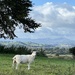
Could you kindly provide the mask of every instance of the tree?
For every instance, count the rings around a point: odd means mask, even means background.
[[[30,32],[30,33],[35,31],[36,28],[40,27],[40,23],[36,23],[35,20],[30,17],[29,16],[30,11],[32,11],[31,6],[32,8],[32,2],[29,0],[0,0],[0,38],[7,38],[14,39],[14,37],[17,37],[14,31],[15,31],[17,26],[19,26],[19,28],[23,28],[24,32]]]
[[[70,53],[72,53],[74,60],[75,58],[75,47],[73,47],[69,49]]]

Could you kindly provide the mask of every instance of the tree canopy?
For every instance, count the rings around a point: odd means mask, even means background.
[[[40,23],[36,23],[35,20],[30,17],[29,16],[30,11],[32,11],[31,7],[33,6],[32,3],[32,1],[28,0],[0,0],[0,38],[7,38],[14,39],[14,37],[17,37],[15,33],[16,27],[19,26],[21,28],[23,28],[24,32],[30,32],[30,33],[35,31],[36,28],[40,27]]]

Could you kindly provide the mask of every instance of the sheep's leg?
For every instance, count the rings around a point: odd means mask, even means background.
[[[16,69],[18,69],[19,63],[16,63]]]
[[[12,65],[12,68],[14,68],[14,62]]]
[[[30,62],[28,65],[28,71],[30,68]]]
[[[14,60],[13,59],[12,68],[14,68],[15,64]]]

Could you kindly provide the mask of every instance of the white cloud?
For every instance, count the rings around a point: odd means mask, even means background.
[[[69,36],[73,33],[75,32],[74,27],[75,29],[75,6],[68,5],[67,3],[59,4],[54,4],[51,2],[46,2],[48,3],[38,6],[36,6],[34,7],[32,13],[31,11],[31,15],[38,23],[39,21],[42,25],[42,26],[39,30],[39,35],[41,31],[42,33],[44,36],[46,31],[49,31],[49,33],[46,33],[47,37],[49,34],[49,37],[53,36],[57,36],[58,33],[59,36],[63,36],[63,37],[68,35]],[[74,36],[75,36],[75,34],[71,35]],[[42,31],[40,30],[44,30]]]
[[[48,2],[42,5],[33,7],[33,10],[30,14],[31,17],[37,21],[35,22],[37,22],[41,23],[42,27],[40,27],[37,29],[36,29],[35,33],[29,34],[31,33],[25,33],[24,35],[23,30],[19,31],[21,30],[16,31],[16,34],[21,38],[33,38],[31,39],[35,38],[33,39],[42,38],[58,38],[62,37],[72,39],[73,38],[74,40],[75,34],[75,28],[74,30],[75,26],[75,6],[68,5],[67,3],[59,4],[53,4],[52,2]]]
[[[72,7],[75,9],[75,6]]]

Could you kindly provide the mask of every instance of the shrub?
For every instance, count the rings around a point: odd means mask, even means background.
[[[39,51],[38,49],[37,56],[40,56],[47,57],[45,52],[46,51],[41,48]]]
[[[57,54],[56,52],[55,56],[59,56],[58,52]]]
[[[0,46],[0,53],[3,53],[4,51],[5,46],[1,45]]]
[[[9,48],[4,46],[0,46],[0,53],[13,54],[31,54],[33,50],[33,49],[27,48],[28,47],[24,47],[18,46],[20,47],[16,47],[13,45],[10,47]],[[39,50],[35,49],[34,50],[37,51],[37,56],[40,56],[47,57],[44,49],[41,48],[40,50],[38,49]]]
[[[69,49],[70,53],[72,53],[74,60],[75,58],[75,47],[73,47]]]

